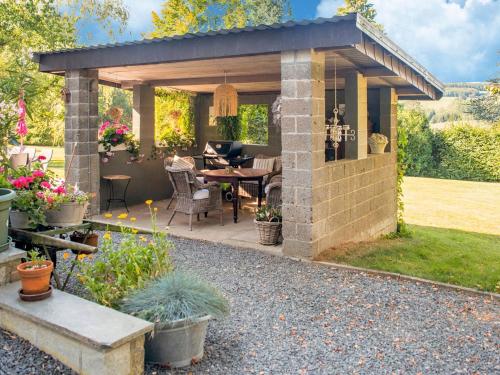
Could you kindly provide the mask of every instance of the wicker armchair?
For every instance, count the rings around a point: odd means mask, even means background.
[[[174,191],[177,198],[175,207],[169,220],[167,225],[169,225],[178,211],[189,215],[189,229],[192,230],[192,220],[193,214],[197,214],[198,221],[200,212],[207,215],[209,211],[216,210],[220,212],[220,224],[223,225],[223,217],[222,196],[220,186],[216,183],[202,184],[196,177],[195,173],[190,169],[179,169],[170,167],[166,167],[169,178],[174,188]]]
[[[281,175],[282,165],[281,156],[275,157],[271,157],[263,155],[257,155],[254,159],[274,159],[273,167],[271,173],[265,177],[263,182],[264,188],[264,192],[266,186],[275,175]],[[244,181],[240,185],[239,193],[240,197],[254,198],[258,197],[258,182],[254,181]]]
[[[195,166],[195,162],[194,158],[190,156],[182,157],[172,156],[174,157],[168,157],[164,159],[164,166],[166,171],[168,167],[179,169],[190,169],[195,172],[197,176],[199,174]],[[173,202],[176,198],[176,192],[174,191],[166,209],[168,210]],[[203,184],[203,178],[196,177]]]
[[[270,180],[268,184],[265,189],[266,197],[266,206],[274,208],[281,208],[282,204],[282,175],[274,175]]]

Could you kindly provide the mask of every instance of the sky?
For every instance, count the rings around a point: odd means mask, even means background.
[[[500,75],[500,0],[371,0],[378,13],[376,21],[383,24],[387,36],[395,42],[443,82],[474,81],[484,81]],[[121,41],[142,39],[142,34],[151,30],[151,10],[159,11],[163,0],[124,0],[130,14],[127,30],[117,39]],[[294,19],[313,19],[317,17],[332,17],[339,5],[343,4],[343,0],[291,0]],[[85,35],[80,38],[84,41],[92,44],[108,42],[107,36],[94,27],[91,40]]]

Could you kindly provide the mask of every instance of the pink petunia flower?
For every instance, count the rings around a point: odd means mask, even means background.
[[[32,176],[35,178],[43,178],[45,175],[44,171],[40,170],[35,170],[34,172],[33,170]]]
[[[39,156],[38,157],[38,161],[42,161],[46,160],[46,157],[42,155],[41,155]]]
[[[40,184],[40,186],[47,189],[51,189],[52,188],[51,184],[47,181],[42,181]]]

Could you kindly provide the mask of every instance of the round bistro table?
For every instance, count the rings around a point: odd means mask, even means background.
[[[201,171],[205,180],[208,181],[224,182],[232,184],[233,190],[233,197],[232,201],[233,205],[233,218],[235,224],[238,220],[238,210],[239,188],[240,181],[258,181],[258,206],[261,207],[263,188],[263,178],[271,172],[264,169],[242,168],[240,169],[235,169],[231,172],[227,172],[225,169],[211,170],[205,170]]]

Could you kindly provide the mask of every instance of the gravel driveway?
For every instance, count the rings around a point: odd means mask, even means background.
[[[147,374],[174,374],[191,372],[195,374],[338,374],[350,373],[371,374],[406,373],[415,374],[500,373],[499,304],[489,300],[413,282],[401,281],[301,262],[247,250],[190,240],[173,238],[176,248],[172,254],[178,268],[194,272],[219,287],[230,300],[232,311],[227,319],[210,323],[206,346],[206,355],[200,364],[181,371],[172,371],[155,367],[147,367]],[[3,338],[0,334],[0,357]]]

